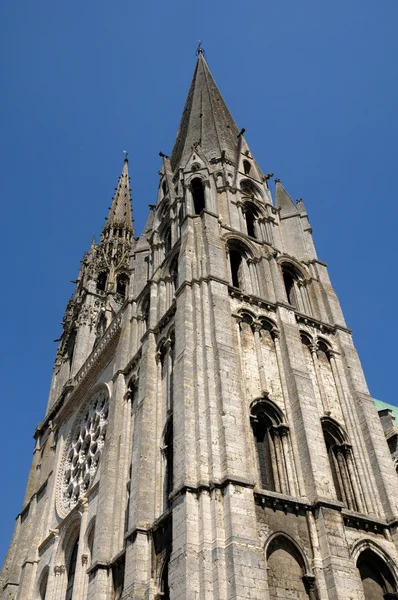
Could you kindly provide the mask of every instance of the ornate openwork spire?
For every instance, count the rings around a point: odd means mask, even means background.
[[[173,171],[180,165],[184,165],[189,158],[193,148],[198,144],[208,159],[218,158],[223,154],[228,159],[235,162],[239,131],[219,91],[206,62],[202,48],[199,47],[197,63],[171,156],[171,163]]]
[[[103,228],[103,232],[110,229],[123,229],[133,232],[133,226],[131,208],[131,194],[128,170],[128,163],[127,152],[126,154],[122,171],[112,202],[107,220]]]

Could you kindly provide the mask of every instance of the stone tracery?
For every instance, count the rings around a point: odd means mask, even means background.
[[[61,488],[61,497],[62,507],[67,510],[73,508],[81,497],[86,493],[91,486],[97,470],[105,440],[108,417],[108,392],[102,388],[95,395],[73,427],[69,441],[66,448]]]

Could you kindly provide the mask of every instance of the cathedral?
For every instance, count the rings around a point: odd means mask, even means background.
[[[33,461],[22,506],[0,577],[0,599],[11,600],[398,600],[398,514],[397,473],[347,325],[323,261],[317,257],[308,216],[302,200],[294,202],[278,178],[273,198],[268,185],[272,174],[264,175],[217,88],[201,49],[172,152],[162,156],[158,193],[141,236],[135,237],[132,218],[128,161],[126,157],[99,243],[93,242],[82,260],[74,294],[66,306],[45,417],[36,428]]]

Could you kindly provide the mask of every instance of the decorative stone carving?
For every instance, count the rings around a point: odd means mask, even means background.
[[[60,505],[64,512],[72,509],[91,486],[97,470],[105,440],[107,426],[109,397],[106,389],[102,388],[96,392],[84,409],[77,418],[66,443],[62,465],[62,476],[60,484]]]

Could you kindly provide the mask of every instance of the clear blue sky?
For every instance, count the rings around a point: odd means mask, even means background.
[[[394,311],[398,292],[396,273],[397,204],[395,187],[397,152],[397,28],[398,6],[396,0],[336,0],[330,3],[313,0],[187,2],[76,0],[65,2],[23,0],[0,3],[1,91],[0,189],[3,213],[1,243],[2,287],[2,428],[4,457],[1,462],[0,529],[0,563],[9,544],[14,518],[20,510],[33,450],[32,433],[44,414],[56,346],[52,340],[60,336],[62,317],[81,259],[94,233],[98,238],[122,165],[124,148],[129,151],[136,231],[140,233],[158,186],[159,150],[170,153],[194,68],[197,40],[202,39],[210,68],[239,127],[245,127],[247,141],[264,172],[275,172],[294,199],[303,197],[312,224],[319,257],[329,264],[330,273],[358,349],[372,394],[386,402],[398,403],[395,384],[397,321]]]

